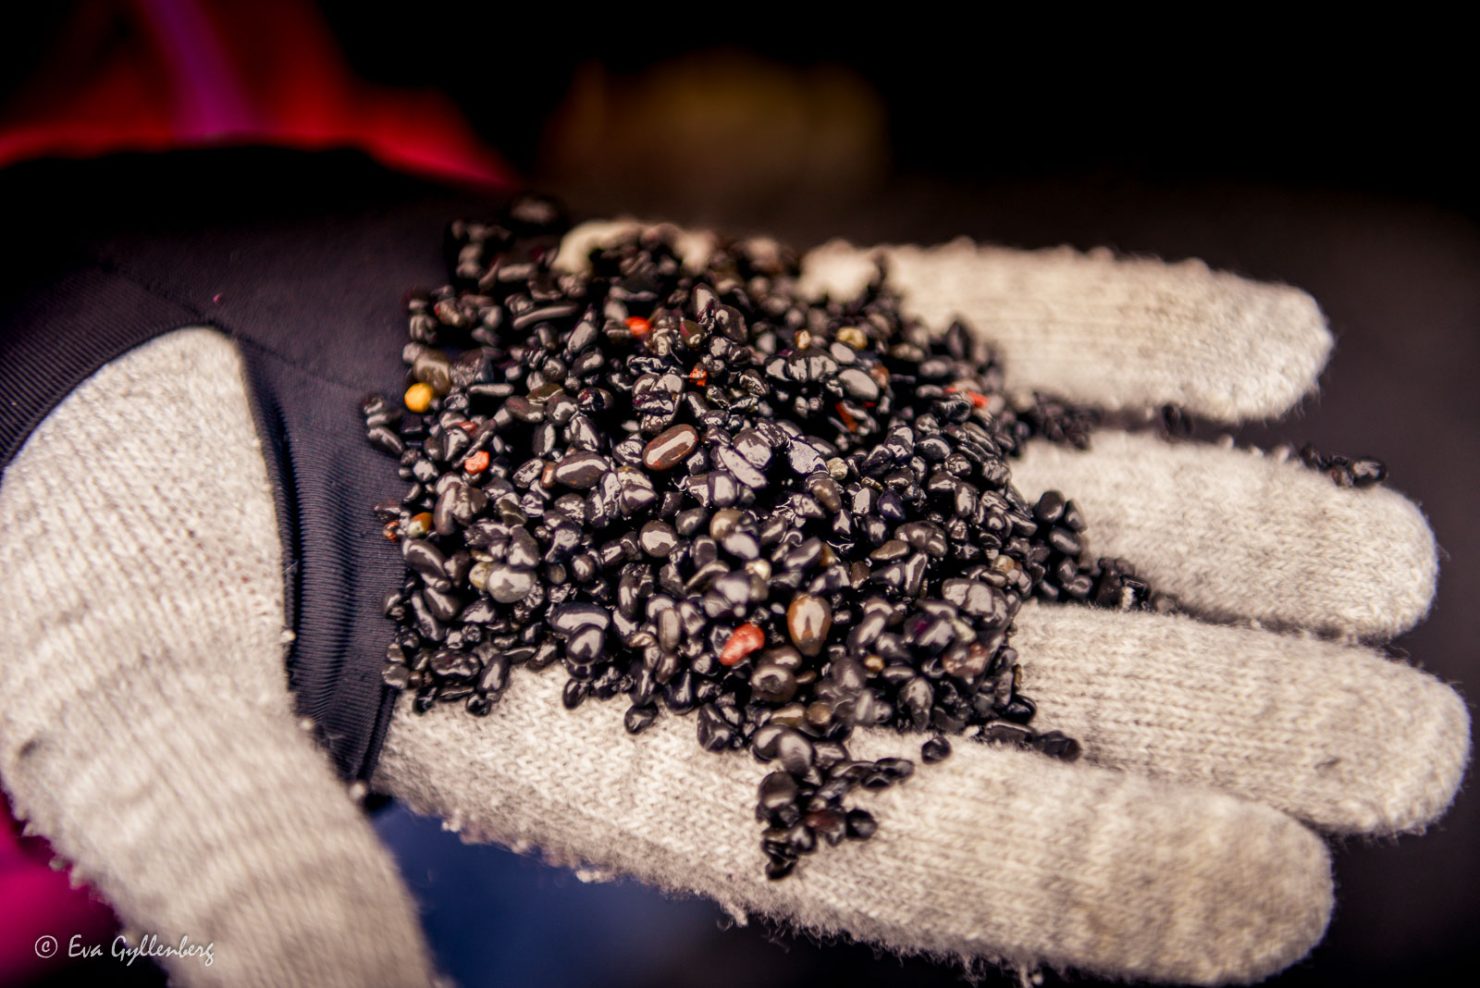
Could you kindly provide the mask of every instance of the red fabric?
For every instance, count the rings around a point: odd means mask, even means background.
[[[120,0],[79,5],[34,78],[0,110],[0,166],[41,156],[93,156],[109,152],[229,144],[271,144],[313,149],[350,146],[362,149],[392,167],[480,186],[507,186],[513,178],[498,156],[483,146],[449,100],[436,92],[406,92],[371,86],[354,78],[321,16],[306,3],[282,0],[214,4],[204,0]],[[68,872],[51,869],[52,849],[42,840],[23,837],[0,793],[0,984],[29,981],[66,964],[70,938],[108,948],[118,920],[88,887],[71,889]],[[58,948],[46,958],[38,955],[37,938],[55,936]]]
[[[29,981],[67,964],[70,939],[77,935],[79,945],[101,945],[106,954],[118,925],[113,913],[88,886],[72,889],[68,871],[52,869],[49,865],[54,856],[50,846],[40,838],[22,837],[7,802],[0,793],[0,984],[11,985]],[[54,950],[38,944],[43,937],[55,937]]]
[[[513,177],[497,155],[483,146],[449,100],[437,92],[396,91],[355,80],[321,16],[308,5],[290,0],[261,0],[248,4],[183,0],[118,0],[79,6],[47,62],[0,119],[0,165],[44,155],[89,156],[117,150],[149,150],[206,144],[261,143],[308,148],[356,146],[394,167],[479,185],[506,186]]]

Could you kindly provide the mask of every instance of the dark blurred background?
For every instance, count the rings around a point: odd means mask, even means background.
[[[1303,34],[1249,10],[1202,12],[1203,22],[1090,22],[1060,10],[1037,24],[994,10],[948,15],[936,10],[691,9],[673,16],[647,8],[512,13],[502,5],[424,1],[387,14],[357,2],[224,4],[141,1],[9,11],[0,38],[0,158],[24,144],[5,139],[60,113],[85,130],[153,105],[149,140],[171,140],[170,71],[210,78],[213,57],[274,84],[280,106],[301,107],[337,84],[336,111],[366,118],[370,104],[401,98],[412,122],[451,121],[463,174],[506,175],[560,194],[582,213],[627,213],[771,233],[804,247],[841,234],[857,241],[933,241],[961,234],[1019,246],[1099,245],[1172,259],[1195,257],[1251,277],[1287,281],[1313,293],[1339,339],[1320,397],[1280,424],[1243,430],[1240,440],[1314,442],[1326,450],[1384,458],[1395,486],[1424,506],[1446,555],[1433,616],[1399,644],[1422,666],[1476,696],[1480,538],[1473,498],[1479,488],[1480,238],[1472,60],[1443,25],[1383,25],[1381,38],[1353,38],[1344,27]],[[423,906],[427,931],[444,970],[465,985],[954,985],[959,969],[796,938],[758,922],[738,930],[710,903],[671,900],[627,882],[597,886],[492,847],[472,847],[393,806],[377,819]],[[1444,983],[1475,971],[1480,800],[1471,789],[1427,836],[1336,848],[1338,905],[1329,935],[1310,958],[1271,983],[1284,986]],[[257,140],[253,127],[205,120],[192,139]],[[215,22],[219,52],[196,47],[179,23]],[[101,104],[86,91],[106,71],[130,81]],[[318,128],[315,139],[330,144],[354,139],[354,129]],[[410,125],[376,147],[394,160]],[[337,52],[333,77],[306,71]],[[150,75],[161,49],[176,59]]]

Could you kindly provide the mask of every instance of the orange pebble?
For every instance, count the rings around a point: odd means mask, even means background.
[[[651,323],[649,319],[638,316],[630,316],[624,321],[627,327],[634,337],[641,338],[646,336],[651,331]]]
[[[748,622],[739,626],[731,633],[721,650],[718,660],[722,665],[729,667],[735,666],[745,659],[748,655],[761,647],[765,641],[764,631],[756,624]]]
[[[700,387],[704,387],[707,383],[707,372],[703,367],[697,366],[692,368],[688,376],[691,382]]]
[[[410,386],[406,391],[404,397],[405,408],[414,413],[421,414],[428,410],[435,395],[433,388],[428,384],[419,382]]]
[[[480,450],[466,457],[463,463],[463,469],[470,474],[478,474],[487,469],[490,464],[490,454],[484,450]]]

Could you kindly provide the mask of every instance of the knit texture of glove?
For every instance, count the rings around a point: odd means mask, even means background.
[[[1420,829],[1449,805],[1469,757],[1469,716],[1457,694],[1431,677],[1354,641],[1390,637],[1423,617],[1437,571],[1433,538],[1416,507],[1391,490],[1341,490],[1303,467],[1244,452],[1099,432],[1086,452],[1034,445],[1014,471],[1025,496],[1056,486],[1084,506],[1093,550],[1123,556],[1202,615],[1279,625],[1290,634],[1167,616],[1034,606],[1021,612],[1015,643],[1042,722],[1080,738],[1086,755],[1076,764],[970,743],[901,786],[859,797],[881,824],[873,840],[815,856],[784,882],[765,881],[752,810],[760,770],[751,758],[702,752],[688,720],[665,716],[638,738],[625,733],[618,704],[559,705],[560,672],[517,672],[495,712],[483,720],[446,707],[418,716],[398,706],[374,784],[469,835],[721,900],[734,915],[765,914],[818,932],[843,932],[902,951],[1073,967],[1116,976],[1203,983],[1256,980],[1297,960],[1322,936],[1333,902],[1328,854],[1316,831],[1387,834]],[[192,329],[161,338],[102,369],[51,415],[7,471],[0,492],[0,660],[0,774],[18,809],[141,931],[216,943],[212,968],[188,957],[168,966],[181,983],[426,983],[430,974],[409,898],[350,797],[292,717],[281,653],[282,585],[273,510],[234,347],[215,332]],[[1331,345],[1315,304],[1295,290],[1252,284],[1196,266],[1114,261],[1107,254],[1022,254],[959,244],[932,253],[903,249],[891,280],[933,326],[958,313],[1002,345],[1010,381],[1116,408],[1176,401],[1225,420],[1280,412],[1309,388]],[[832,244],[808,264],[816,285],[836,289],[873,265],[867,253]],[[870,731],[849,742],[855,758],[914,753],[920,738]],[[1346,640],[1317,640],[1300,629],[1322,629]]]
[[[389,855],[293,712],[283,660],[284,623],[282,558],[269,483],[247,399],[241,361],[233,345],[215,331],[193,330],[168,335],[108,365],[81,386],[34,433],[0,485],[0,581],[5,610],[0,626],[0,774],[18,812],[103,893],[133,933],[156,935],[164,944],[214,943],[209,967],[198,955],[165,962],[174,981],[191,985],[311,985],[428,984],[430,974],[413,906]]]

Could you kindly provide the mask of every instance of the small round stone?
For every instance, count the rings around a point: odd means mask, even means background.
[[[404,405],[409,411],[419,414],[427,412],[436,396],[435,390],[428,384],[424,382],[417,382],[408,387],[403,398]]]
[[[518,570],[505,565],[491,566],[486,573],[483,587],[492,599],[501,603],[514,603],[525,599],[535,586],[535,573],[531,570]]]
[[[665,558],[673,551],[679,540],[672,526],[662,521],[651,521],[644,525],[639,536],[639,544],[644,553],[653,558]]]
[[[732,508],[718,511],[712,516],[709,527],[709,536],[718,542],[722,542],[734,532],[742,516],[741,512]]]
[[[951,754],[951,744],[945,737],[937,735],[928,740],[922,745],[921,752],[922,761],[928,764],[942,761]]]
[[[848,837],[858,840],[866,840],[872,837],[877,831],[877,822],[871,813],[860,809],[849,810],[846,816],[846,828]]]
[[[750,682],[754,697],[768,703],[783,704],[791,700],[798,690],[795,676],[791,671],[774,662],[763,662],[757,665],[751,676]]]

